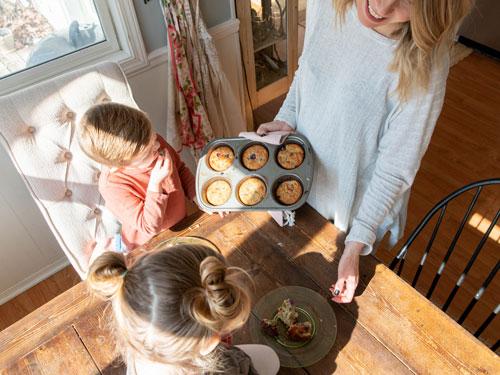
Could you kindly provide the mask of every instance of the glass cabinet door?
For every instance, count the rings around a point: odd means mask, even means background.
[[[288,75],[287,26],[287,12],[288,0],[251,0],[251,21],[255,67],[255,73],[256,89],[259,90],[285,77]]]
[[[287,92],[293,79],[294,73],[297,68],[298,40],[297,30],[299,25],[298,15],[299,7],[298,0],[236,0],[235,4],[240,25],[240,33],[241,51],[247,90],[246,104],[247,112],[251,114],[251,109],[255,109]],[[251,116],[247,116],[247,123],[252,123],[248,120]]]

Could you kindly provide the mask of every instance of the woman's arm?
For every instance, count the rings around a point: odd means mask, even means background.
[[[352,300],[358,282],[359,266],[359,255],[367,255],[373,250],[377,229],[394,207],[394,203],[410,188],[420,165],[421,160],[429,144],[436,123],[443,105],[448,67],[447,65],[433,75],[430,88],[427,94],[416,97],[401,105],[400,109],[392,116],[387,130],[381,139],[374,171],[366,190],[361,198],[361,202],[355,215],[350,229],[345,241],[345,249],[339,264],[339,278],[332,286],[333,301],[344,303]]]
[[[301,68],[300,67],[296,70],[292,84],[288,92],[287,96],[273,122],[280,121],[284,122],[288,125],[293,129],[297,129],[297,88],[299,84],[300,78],[300,74]]]
[[[353,220],[350,230],[346,239],[346,243],[351,241],[360,242],[365,244],[362,255],[368,254],[372,251],[378,228],[393,208],[396,201],[411,187],[423,156],[428,146],[443,104],[445,89],[445,83],[443,79],[442,86],[436,88],[423,97],[409,101],[393,116],[385,133],[381,138],[374,170],[367,188],[361,198],[361,202]]]

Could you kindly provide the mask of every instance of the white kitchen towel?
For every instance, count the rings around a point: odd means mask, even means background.
[[[246,138],[250,140],[255,141],[276,145],[282,144],[286,139],[290,133],[285,131],[277,131],[275,132],[271,132],[263,136],[259,135],[254,132],[241,132],[238,136]],[[293,226],[295,221],[295,212],[288,210],[283,210],[281,211],[267,211],[270,215],[281,227],[286,226]]]

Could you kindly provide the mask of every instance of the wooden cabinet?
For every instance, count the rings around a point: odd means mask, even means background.
[[[287,92],[292,81],[294,72],[297,68],[298,54],[299,0],[236,0],[237,16],[240,21],[240,37],[249,99],[252,110]]]

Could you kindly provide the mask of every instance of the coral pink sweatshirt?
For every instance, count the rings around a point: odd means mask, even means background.
[[[158,134],[157,139],[160,144],[160,148],[168,152],[172,160],[173,171],[171,175],[163,182],[163,193],[156,193],[147,190],[151,172],[156,162],[157,158],[146,168],[122,168],[112,171],[108,168],[104,167],[99,180],[99,190],[105,201],[106,206],[122,224],[122,239],[129,250],[143,244],[160,232],[173,226],[186,216],[185,196],[191,201],[195,195],[195,178],[182,161],[176,151]]]

